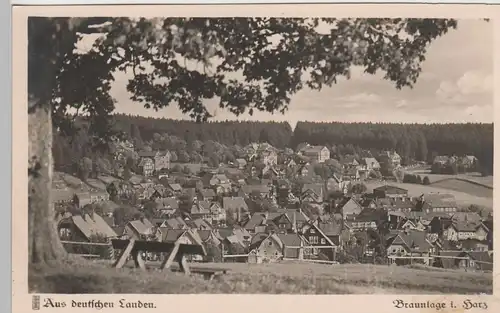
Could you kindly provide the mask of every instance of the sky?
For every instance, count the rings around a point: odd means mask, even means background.
[[[215,113],[213,120],[261,120],[288,121],[293,127],[299,121],[382,122],[411,123],[438,123],[493,122],[493,24],[481,20],[459,20],[458,28],[433,41],[427,51],[426,60],[422,65],[423,71],[413,89],[397,90],[391,82],[384,80],[381,76],[365,74],[358,68],[353,69],[350,80],[341,80],[334,86],[325,88],[320,91],[313,91],[306,89],[293,96],[289,109],[285,114],[275,113],[254,112],[253,117],[246,114],[238,117],[217,107],[215,101],[207,101],[206,105],[210,112]],[[129,75],[118,72],[110,94],[117,100],[115,112],[137,115],[178,119],[190,119],[174,105],[158,111],[143,108],[142,104],[131,101],[126,86]]]

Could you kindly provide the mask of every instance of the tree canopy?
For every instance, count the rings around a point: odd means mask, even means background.
[[[335,83],[339,77],[349,77],[351,66],[362,66],[367,73],[383,72],[385,78],[393,82],[397,88],[414,85],[419,75],[427,47],[431,41],[457,25],[456,20],[446,19],[342,19],[320,18],[142,18],[59,18],[29,17],[29,93],[36,103],[50,102],[53,106],[54,125],[62,131],[71,125],[74,110],[89,116],[92,123],[90,130],[101,138],[110,132],[108,117],[114,108],[114,99],[108,94],[116,71],[131,71],[134,77],[126,84],[132,99],[148,108],[158,109],[176,103],[182,111],[197,121],[205,121],[212,116],[204,104],[205,99],[218,99],[220,107],[237,114],[256,111],[285,112],[293,94],[306,87],[318,90]],[[77,43],[84,34],[103,34],[87,53],[73,53]],[[198,65],[191,70],[187,63]]]

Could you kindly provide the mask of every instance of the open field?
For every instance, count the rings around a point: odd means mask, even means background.
[[[470,194],[478,197],[493,198],[493,189],[487,188],[481,185],[476,184],[466,180],[456,179],[450,178],[452,179],[447,179],[438,181],[431,184],[432,187],[434,187],[462,192]]]
[[[439,181],[448,179],[453,178],[457,178],[470,181],[490,187],[493,187],[493,176],[487,176],[483,177],[478,173],[470,173],[454,175],[436,174],[432,174],[429,169],[408,169],[404,171],[411,174],[421,175],[423,179],[423,176],[428,176],[431,183],[434,183]]]
[[[197,264],[196,267],[220,267],[232,269],[229,273],[211,282],[202,278],[168,271],[160,272],[152,268],[146,272],[132,268],[112,269],[109,264],[101,264],[86,262],[85,265],[68,265],[53,267],[34,268],[29,271],[30,291],[38,293],[150,293],[155,294],[188,293],[260,293],[281,294],[285,293],[300,294],[399,294],[403,293],[414,294],[465,294],[492,293],[492,274],[436,269],[417,269],[404,267],[362,264],[344,265],[330,265],[297,263],[257,264],[233,263]]]
[[[456,201],[457,205],[461,206],[466,207],[472,204],[478,205],[491,210],[493,207],[493,197],[482,197],[470,194],[465,192],[448,189],[440,188],[433,185],[423,185],[391,182],[390,185],[396,186],[402,188],[407,189],[410,196],[419,196],[422,194],[450,194],[454,196]],[[385,184],[382,182],[373,181],[371,182],[365,182],[369,193],[375,188]]]

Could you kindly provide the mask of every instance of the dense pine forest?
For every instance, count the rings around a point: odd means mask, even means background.
[[[316,145],[325,145],[332,150],[333,155],[352,154],[362,155],[361,151],[369,151],[376,152],[388,149],[395,149],[406,160],[431,161],[435,155],[458,155],[471,154],[477,156],[484,171],[492,173],[493,165],[493,124],[423,124],[349,123],[333,122],[329,123],[299,122],[294,130],[285,122],[223,121],[219,122],[197,123],[191,121],[154,118],[116,114],[113,122],[115,130],[122,133],[138,146],[148,142],[155,142],[155,136],[171,136],[186,143],[180,146],[190,147],[194,143],[216,142],[227,147],[241,147],[253,142],[267,142],[278,148],[288,147],[294,149],[300,144],[305,142]],[[71,138],[61,136],[55,132],[54,153],[57,168],[63,160],[74,160],[97,153],[91,148],[91,139],[86,137],[86,131],[84,126],[81,131]],[[177,150],[177,155],[183,152]]]

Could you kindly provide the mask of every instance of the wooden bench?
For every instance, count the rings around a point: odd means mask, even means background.
[[[219,268],[196,268],[192,267],[191,266],[190,271],[192,274],[196,274],[203,275],[204,278],[208,280],[212,280],[216,277],[218,277],[225,274],[229,271],[229,269]],[[180,269],[173,269],[173,271],[180,271]]]
[[[168,255],[162,262],[160,266],[160,270],[166,269],[170,268],[174,260],[178,262],[180,270],[181,271],[189,275],[190,269],[187,260],[186,255],[199,255],[206,256],[206,250],[202,245],[175,243],[160,242],[152,241],[145,241],[132,239],[128,240],[122,239],[112,239],[112,249],[123,250],[122,252],[113,265],[116,268],[121,268],[127,261],[129,256],[132,256],[136,267],[146,270],[145,262],[141,255],[141,254],[146,252],[159,253],[168,253]]]

